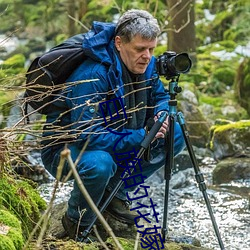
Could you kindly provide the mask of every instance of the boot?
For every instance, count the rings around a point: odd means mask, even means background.
[[[90,233],[88,237],[87,236],[85,240],[83,237],[83,233],[87,227],[85,227],[81,226],[70,218],[68,216],[66,212],[62,218],[62,224],[64,228],[65,232],[65,237],[68,236],[69,238],[79,242],[92,242],[97,241],[97,238]]]
[[[113,217],[119,221],[130,225],[135,224],[135,218],[139,215],[134,211],[130,211],[130,205],[132,204],[130,201],[126,200],[122,200],[115,197],[114,197],[110,203],[107,207],[105,211]]]

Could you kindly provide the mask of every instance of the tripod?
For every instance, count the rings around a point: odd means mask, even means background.
[[[169,185],[172,173],[173,166],[174,162],[174,124],[177,117],[179,123],[182,131],[188,152],[195,171],[195,177],[198,184],[199,188],[203,195],[213,226],[218,242],[220,246],[221,250],[225,250],[215,218],[208,197],[206,190],[206,186],[203,175],[200,170],[192,146],[190,142],[189,134],[187,130],[183,114],[181,112],[177,112],[177,100],[175,99],[176,95],[182,91],[181,87],[178,86],[178,81],[179,77],[176,79],[172,79],[169,83],[169,92],[170,96],[169,105],[169,112],[168,116],[169,122],[169,131],[166,140],[167,149],[165,165],[165,187],[164,208],[164,212],[162,232],[162,236],[164,243],[166,239],[166,235],[168,231],[167,226],[168,207],[169,189]]]
[[[169,113],[165,112],[162,112],[159,118],[155,123],[148,134],[142,142],[141,144],[141,148],[139,151],[135,160],[134,166],[137,165],[139,160],[147,149],[157,133],[161,127],[168,115],[169,119],[169,131],[166,140],[167,145],[167,149],[165,165],[165,189],[164,208],[164,212],[162,232],[162,238],[164,242],[166,241],[167,227],[168,201],[169,191],[169,183],[171,178],[174,161],[174,123],[177,116],[186,144],[195,172],[195,177],[201,191],[205,200],[208,211],[219,243],[221,250],[225,250],[213,213],[208,197],[206,190],[206,187],[203,176],[199,169],[197,161],[191,145],[187,129],[185,123],[183,115],[179,112],[176,111],[177,101],[175,98],[177,94],[181,92],[182,89],[178,86],[178,77],[176,80],[172,79],[169,84],[169,92],[170,96],[169,105]],[[101,213],[105,210],[123,184],[123,179],[121,179],[113,190],[109,196],[99,209]],[[94,225],[97,219],[96,215],[86,230],[82,233],[82,241],[86,240]],[[122,178],[127,178],[133,173],[133,169],[131,169],[130,172],[126,171]]]

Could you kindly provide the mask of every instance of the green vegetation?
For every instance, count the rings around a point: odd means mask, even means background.
[[[41,215],[41,211],[46,209],[46,204],[44,200],[40,196],[34,187],[30,184],[29,184],[27,180],[15,179],[14,176],[10,176],[2,173],[0,180],[0,209],[6,209],[21,222],[21,225],[24,238],[27,238],[30,232],[33,230],[34,226],[39,219]]]
[[[21,249],[24,243],[24,241],[22,233],[21,224],[20,222],[15,215],[12,214],[8,211],[4,209],[0,209],[0,225],[1,229],[0,238],[0,249],[11,250]]]

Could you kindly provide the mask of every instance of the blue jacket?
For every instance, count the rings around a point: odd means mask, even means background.
[[[110,23],[94,22],[92,28],[85,36],[83,43],[83,47],[88,57],[72,74],[67,81],[69,86],[63,91],[64,101],[57,101],[53,110],[47,117],[47,123],[56,126],[63,127],[64,138],[69,137],[82,148],[88,138],[88,150],[103,150],[111,153],[115,150],[119,152],[124,151],[128,152],[134,148],[138,149],[145,136],[144,124],[141,124],[141,128],[137,129],[127,129],[123,126],[111,131],[106,127],[107,123],[104,116],[109,113],[106,109],[103,114],[99,104],[101,102],[105,102],[107,96],[107,92],[114,90],[115,98],[119,98],[123,102],[124,89],[123,87],[121,63],[114,52],[114,37],[115,25]],[[147,106],[153,107],[153,116],[160,111],[164,110],[168,111],[168,104],[169,96],[164,89],[162,82],[160,81],[155,69],[155,58],[153,57],[145,73],[148,88],[147,92],[148,100]],[[56,132],[45,132],[45,135],[56,135]],[[68,112],[61,112],[65,105]],[[103,105],[104,108],[108,105]]]

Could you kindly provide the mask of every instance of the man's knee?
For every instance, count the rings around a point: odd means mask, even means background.
[[[115,163],[113,159],[109,153],[104,151],[85,151],[78,165],[79,174],[84,176],[86,177],[98,179],[108,179],[113,176],[116,171],[117,168]]]

